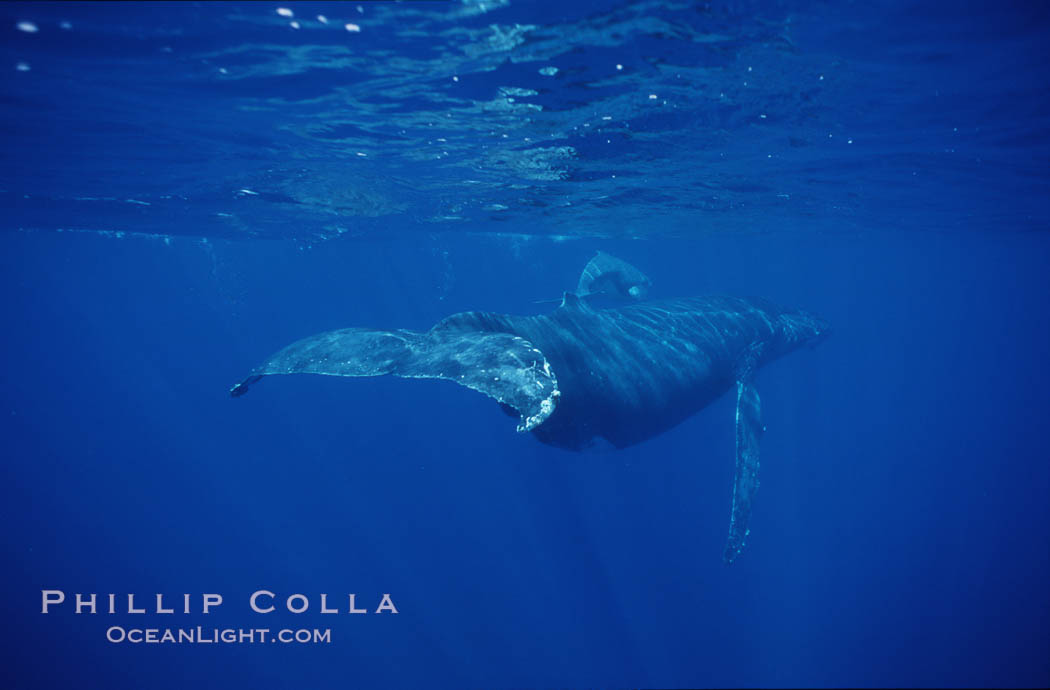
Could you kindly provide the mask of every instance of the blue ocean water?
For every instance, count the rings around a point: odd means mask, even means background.
[[[452,3],[6,3],[0,6],[0,239],[2,502],[4,687],[380,687],[1045,686],[1050,684],[1050,467],[1047,450],[1050,231],[1050,103],[1046,57],[1050,11],[1034,2],[540,2],[476,0]],[[729,394],[670,431],[630,448],[573,453],[538,444],[487,398],[442,381],[279,376],[237,400],[227,390],[278,348],[312,333],[351,326],[423,330],[455,311],[547,312],[598,249],[627,260],[651,276],[653,298],[708,294],[757,295],[819,313],[835,327],[830,339],[765,366],[757,375],[767,429],[748,548],[729,568],[721,563],[734,479],[734,401]],[[328,643],[111,643],[110,629],[330,629]],[[388,593],[398,613],[348,614],[348,595],[371,612]],[[273,592],[276,612],[253,613],[248,599],[257,590]],[[75,594],[97,594],[98,614],[75,613]],[[67,601],[41,613],[44,590],[63,591]],[[309,598],[304,614],[283,607],[293,593]],[[222,594],[223,604],[203,614],[203,594]],[[157,613],[156,594],[179,613]],[[147,613],[127,613],[129,593]],[[339,614],[320,614],[322,593]]]

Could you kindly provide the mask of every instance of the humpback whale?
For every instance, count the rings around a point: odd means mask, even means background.
[[[525,316],[469,311],[449,316],[425,332],[348,328],[312,335],[277,352],[229,391],[237,398],[266,375],[306,373],[352,377],[391,375],[400,377],[447,379],[492,397],[509,413],[519,415],[518,432],[531,432],[540,442],[571,450],[582,450],[600,437],[619,448],[642,442],[679,424],[730,389],[736,389],[736,460],[729,534],[722,560],[730,564],[745,546],[753,497],[758,487],[759,445],[763,430],[760,398],[754,384],[755,371],[761,366],[805,344],[813,344],[827,336],[830,326],[817,316],[754,297],[711,296],[636,302],[597,310],[578,294],[566,292],[559,306],[550,314]],[[625,300],[639,297],[630,287],[648,287],[649,279],[631,265],[601,253],[587,265],[577,288],[585,295],[603,284]]]

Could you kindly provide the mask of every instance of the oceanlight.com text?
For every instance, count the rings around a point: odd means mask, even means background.
[[[245,644],[268,643],[301,644],[331,644],[331,629],[287,629],[273,630],[266,628],[242,629],[224,628],[207,628],[200,626],[189,628],[126,628],[119,626],[112,626],[106,630],[106,638],[110,643],[151,644]]]

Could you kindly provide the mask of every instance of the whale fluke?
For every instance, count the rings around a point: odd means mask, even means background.
[[[641,300],[647,297],[651,282],[647,276],[634,266],[612,255],[599,251],[586,265],[579,279],[576,292],[579,297],[584,297],[601,294],[631,300]]]

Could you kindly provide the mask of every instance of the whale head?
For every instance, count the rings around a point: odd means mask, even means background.
[[[832,330],[830,323],[824,319],[811,313],[801,310],[792,310],[780,314],[778,321],[780,336],[787,347],[792,348],[807,344],[813,346],[821,342],[829,336]]]

